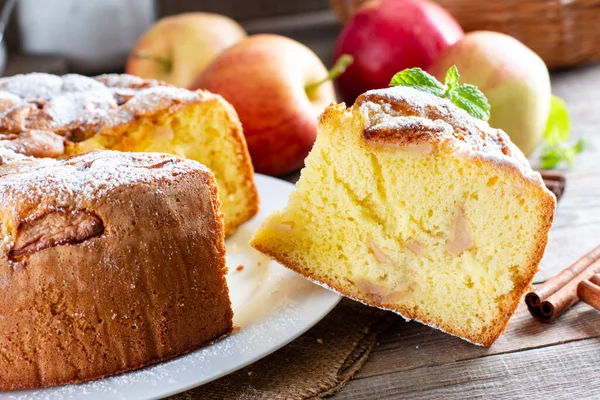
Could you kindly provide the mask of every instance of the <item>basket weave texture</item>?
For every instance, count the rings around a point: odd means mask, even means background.
[[[477,30],[488,30],[506,33],[518,39],[538,54],[550,68],[575,66],[600,60],[600,0],[435,0],[456,18],[466,32]],[[330,0],[333,9],[343,24],[363,3],[372,0]]]

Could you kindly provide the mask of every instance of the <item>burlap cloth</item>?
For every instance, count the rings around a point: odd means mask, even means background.
[[[174,400],[209,399],[312,399],[328,396],[339,390],[363,365],[376,342],[378,334],[390,326],[394,319],[394,314],[368,307],[344,298],[337,307],[319,323],[303,335],[286,346],[269,356],[239,371],[193,390],[171,397]]]

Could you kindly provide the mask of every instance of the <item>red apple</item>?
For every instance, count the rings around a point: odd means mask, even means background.
[[[551,88],[548,70],[544,62],[537,54],[513,37],[497,32],[477,31],[468,33],[463,39],[445,51],[429,68],[430,73],[443,81],[445,73],[450,66],[456,65],[461,76],[459,81],[476,85],[486,95],[491,107],[489,125],[504,130],[525,155],[531,154],[541,140],[548,119],[551,100]]]
[[[349,104],[353,103],[357,96],[368,90],[387,87],[394,74],[407,68],[416,67],[426,69],[441,52],[464,36],[464,32],[456,21],[445,9],[429,0],[373,0],[360,7],[345,26],[336,42],[335,59],[342,54],[350,54],[355,61],[337,81],[338,88],[343,100]]]
[[[211,63],[192,85],[193,89],[202,88],[221,95],[234,106],[242,123],[255,171],[276,176],[282,175],[301,168],[305,158],[314,143],[318,117],[325,107],[336,100],[332,83],[327,81],[307,91],[307,87],[328,77],[328,71],[317,56],[305,46],[291,39],[271,34],[261,34],[250,37],[226,50]]]
[[[161,80],[177,86],[187,88],[193,81],[215,57],[225,49],[245,38],[246,34],[243,28],[233,20],[225,16],[216,14],[196,12],[166,17],[159,20],[140,38],[131,52],[126,67],[126,73],[139,76],[145,78]]]

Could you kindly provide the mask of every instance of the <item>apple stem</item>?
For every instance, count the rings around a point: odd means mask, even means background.
[[[305,87],[305,90],[309,97],[313,94],[316,89],[324,83],[331,80],[334,80],[340,76],[354,61],[352,56],[348,54],[342,54],[337,60],[334,65],[329,71],[328,75],[323,79],[316,82],[310,84]]]
[[[166,58],[150,54],[144,53],[136,53],[132,56],[137,59],[142,59],[151,60],[156,62],[159,64],[168,72],[172,69],[172,64],[170,60]]]

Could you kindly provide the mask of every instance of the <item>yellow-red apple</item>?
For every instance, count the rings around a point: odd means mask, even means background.
[[[336,58],[343,54],[349,54],[354,58],[354,62],[336,82],[343,101],[352,104],[357,96],[368,90],[387,87],[394,74],[407,68],[418,67],[426,70],[441,52],[462,38],[464,33],[457,21],[441,6],[429,0],[371,0],[360,7],[347,23],[337,39],[334,56]]]
[[[332,82],[327,81],[314,85],[328,76],[328,71],[318,57],[307,47],[289,38],[270,34],[262,34],[252,36],[224,51],[209,65],[192,86],[193,89],[202,88],[221,95],[234,106],[241,120],[251,156],[256,171],[275,176],[282,175],[302,167],[305,158],[314,143],[318,117],[327,105],[336,100]]]
[[[225,49],[242,40],[247,36],[243,28],[233,20],[225,16],[209,13],[195,12],[165,17],[156,22],[138,41],[131,52],[126,67],[126,73],[142,77],[161,80],[177,86],[187,88],[215,57]]]
[[[541,140],[549,115],[551,99],[551,88],[548,70],[542,59],[535,53],[519,41],[502,33],[483,31],[467,33],[464,38],[448,49],[430,66],[429,72],[443,81],[444,75],[450,66],[456,65],[461,75],[461,82],[476,85],[486,96],[491,106],[490,118],[489,122],[491,126],[504,130],[525,155],[529,155]]]

